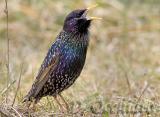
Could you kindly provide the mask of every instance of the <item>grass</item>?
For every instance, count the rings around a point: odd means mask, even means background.
[[[57,0],[53,1],[47,0],[44,1],[40,0],[25,0],[27,1],[19,0],[13,0],[8,2],[9,14],[9,27],[10,49],[10,78],[8,92],[8,103],[5,102],[5,96],[7,77],[7,70],[6,66],[7,62],[7,41],[5,36],[6,28],[6,21],[4,12],[0,14],[0,91],[0,112],[10,116],[87,116],[102,116],[106,117],[123,116],[160,116],[160,60],[160,15],[159,0],[145,0],[141,1],[137,0],[132,1],[128,0],[113,0],[112,2],[103,0],[85,1],[80,0],[74,1],[65,1]],[[22,99],[30,88],[40,65],[49,47],[62,27],[64,18],[72,9],[83,8],[96,3],[100,6],[96,8],[88,15],[103,17],[102,21],[94,21],[90,30],[91,31],[90,46],[88,51],[86,63],[83,72],[74,85],[67,90],[63,92],[63,94],[70,106],[72,113],[62,113],[55,102],[51,97],[43,98],[36,106],[36,110],[26,110],[22,103]],[[0,11],[4,11],[5,5],[4,1],[0,1]],[[20,75],[21,73],[21,80],[18,84]],[[15,103],[13,97],[16,95]],[[18,92],[17,89],[17,85],[19,84]],[[14,103],[14,107],[10,106]]]

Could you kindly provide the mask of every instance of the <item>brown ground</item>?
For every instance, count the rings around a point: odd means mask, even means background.
[[[147,116],[156,117],[160,116],[160,34],[160,0],[136,0],[132,1],[128,0],[102,0],[84,1],[80,0],[74,1],[67,1],[57,0],[53,1],[49,0],[17,0],[8,0],[9,14],[9,27],[10,49],[10,77],[8,90],[6,92],[7,72],[6,66],[7,62],[7,42],[5,34],[6,34],[6,18],[3,12],[5,6],[4,1],[0,1],[0,73],[0,112],[9,116],[29,116],[33,117],[46,116],[95,116],[113,117],[122,115],[128,117],[143,117]],[[22,105],[22,100],[31,86],[34,78],[49,47],[62,27],[64,18],[71,10],[88,6],[96,3],[100,5],[88,15],[102,17],[103,20],[94,22],[91,28],[91,39],[86,62],[85,67],[81,75],[73,86],[66,90],[63,94],[70,106],[71,112],[62,113],[55,102],[51,97],[43,98],[36,108],[28,110]],[[12,106],[18,84],[20,74],[21,72],[21,79],[20,86],[17,93],[15,102],[13,108]],[[8,101],[5,100],[8,94]]]

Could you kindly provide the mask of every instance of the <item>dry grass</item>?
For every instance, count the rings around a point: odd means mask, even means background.
[[[9,27],[10,49],[10,78],[8,92],[8,104],[4,101],[6,96],[7,68],[6,69],[7,59],[7,41],[5,36],[6,24],[5,14],[3,12],[5,5],[5,1],[0,1],[0,72],[0,108],[1,116],[50,116],[102,116],[107,117],[122,116],[150,116],[160,116],[160,31],[160,13],[159,0],[145,0],[141,1],[137,0],[132,1],[128,0],[103,0],[85,1],[81,0],[73,1],[67,1],[57,0],[53,1],[49,0],[41,1],[43,0],[13,0],[8,2],[9,14]],[[75,84],[63,93],[69,103],[71,109],[71,113],[62,113],[58,108],[55,102],[51,97],[43,98],[39,104],[37,105],[35,110],[27,110],[21,102],[23,98],[32,85],[33,80],[44,57],[49,47],[62,27],[64,18],[71,10],[88,6],[95,3],[99,3],[99,7],[92,11],[90,15],[98,16],[104,19],[101,21],[94,22],[91,28],[91,38],[85,67],[81,75],[78,79]],[[19,83],[20,71],[21,73],[21,82]],[[17,92],[17,85],[19,84],[19,89]],[[21,66],[23,63],[23,68],[21,72]],[[15,106],[10,106],[14,103]],[[14,97],[16,95],[15,103]]]

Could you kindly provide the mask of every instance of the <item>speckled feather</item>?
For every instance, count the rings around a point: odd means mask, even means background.
[[[39,77],[36,77],[36,80],[33,85],[32,88],[26,97],[27,97],[28,100],[31,100],[31,98],[35,98],[37,101],[42,98],[41,97],[45,96],[50,95],[54,96],[59,93],[73,84],[76,79],[80,74],[84,65],[85,61],[86,55],[89,39],[88,40],[88,35],[80,34],[79,35],[73,34],[68,33],[64,31],[62,31],[57,38],[56,42],[54,43],[53,44],[49,50],[41,66],[40,70],[38,74],[39,74],[45,70],[51,63],[52,60],[56,58],[55,57],[59,56],[58,64],[56,64],[56,66],[52,72],[50,72],[48,78],[45,78],[48,80],[42,83],[45,85],[42,87],[38,93],[35,93],[37,89],[37,80],[39,80]]]
[[[63,29],[57,37],[55,42],[53,43],[48,52],[42,64],[34,83],[33,84],[31,89],[27,95],[25,96],[24,101],[32,101],[33,98],[37,102],[43,97],[48,95],[53,96],[55,96],[60,93],[65,89],[66,89],[71,86],[80,74],[83,68],[85,62],[87,50],[89,42],[89,38],[88,31],[89,30],[79,31],[76,26],[74,30],[73,31],[73,27],[71,28],[67,26],[67,28],[64,27]],[[89,27],[88,23],[86,28],[88,28]]]

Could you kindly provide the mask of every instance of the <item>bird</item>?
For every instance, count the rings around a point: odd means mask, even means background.
[[[58,95],[63,101],[66,105],[68,107],[67,103],[61,94],[64,90],[68,89],[76,80],[80,75],[84,66],[86,58],[87,51],[89,44],[89,28],[91,24],[91,22],[95,19],[101,19],[97,17],[87,17],[87,14],[90,9],[95,7],[96,6],[92,6],[92,7],[74,10],[67,15],[64,21],[63,27],[62,29],[49,49],[41,65],[37,75],[34,82],[33,83],[31,88],[28,93],[24,98],[23,102],[33,102],[33,100],[35,104],[39,102],[42,97],[49,96],[53,96],[59,105],[61,106],[61,105],[57,99]]]

